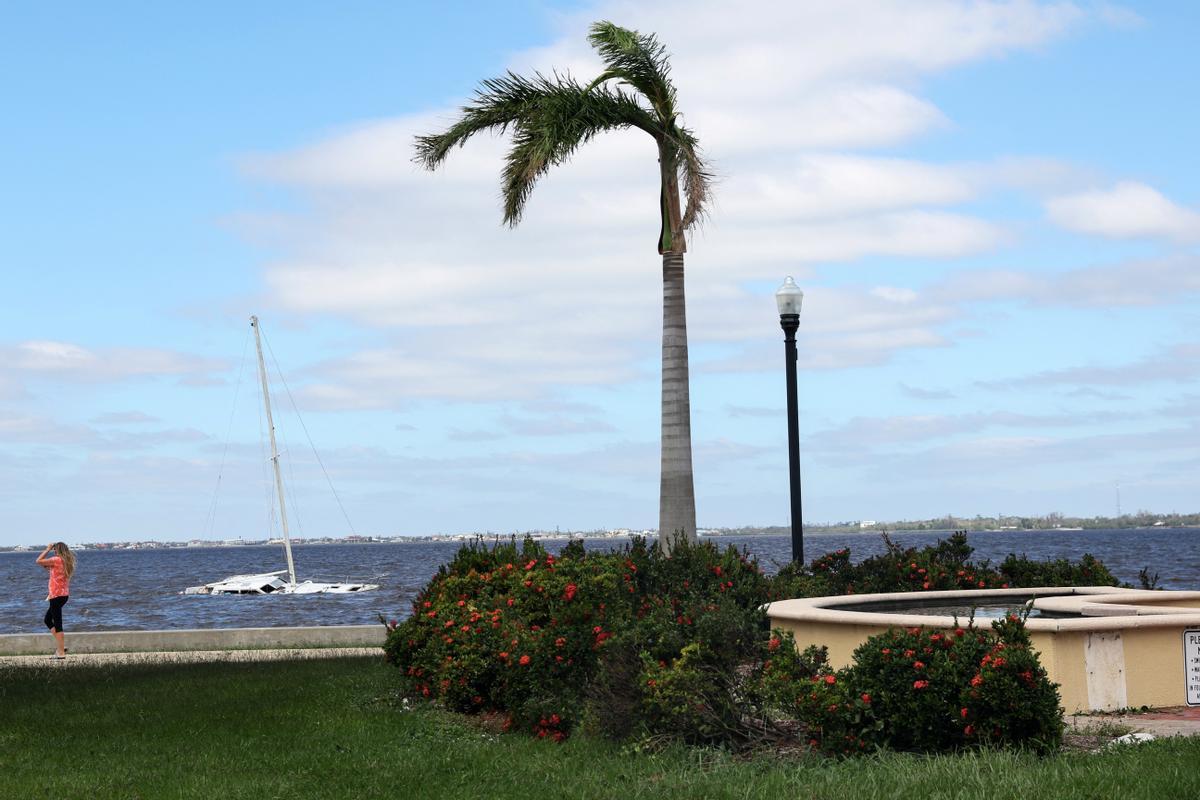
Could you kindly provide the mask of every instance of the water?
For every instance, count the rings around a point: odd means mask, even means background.
[[[368,578],[382,587],[374,592],[345,595],[187,596],[177,594],[186,587],[214,581],[234,574],[273,571],[284,566],[280,547],[185,548],[162,550],[82,551],[64,616],[66,631],[133,630],[367,624],[378,622],[378,614],[397,619],[407,615],[412,598],[441,564],[449,560],[460,546],[453,542],[356,545],[303,545],[293,548],[298,577],[335,580]],[[969,534],[976,560],[999,561],[1012,552],[1040,559],[1065,557],[1075,560],[1088,551],[1104,562],[1120,580],[1137,585],[1138,572],[1144,567],[1159,573],[1161,588],[1200,590],[1200,528],[1163,530],[1011,531]],[[47,573],[33,563],[36,553],[0,553],[0,633],[42,632]],[[855,561],[882,552],[885,547],[877,533],[808,535],[805,540],[807,559],[848,546]],[[785,536],[728,536],[715,541],[747,549],[769,573],[790,560],[790,539]],[[903,546],[923,546],[945,537],[946,533],[893,533],[892,540]],[[586,540],[588,549],[606,549],[623,544],[620,540]],[[558,550],[565,541],[546,543],[550,550]]]
[[[1004,601],[978,604],[966,603],[947,604],[943,601],[892,603],[894,602],[860,603],[853,606],[854,611],[886,614],[955,617],[965,623],[972,615],[979,619],[999,619],[1010,613],[1022,611],[1025,603],[1032,598],[1011,596]],[[1033,617],[1051,616],[1035,608],[1028,616]]]

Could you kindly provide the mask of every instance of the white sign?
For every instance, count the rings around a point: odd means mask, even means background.
[[[1200,630],[1185,630],[1183,634],[1184,656],[1184,668],[1187,705],[1192,706],[1200,705]]]

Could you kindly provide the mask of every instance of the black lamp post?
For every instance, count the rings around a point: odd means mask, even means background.
[[[776,294],[781,326],[785,334],[785,353],[786,371],[791,517],[792,560],[803,565],[803,529],[801,505],[801,487],[799,450],[797,378],[797,351],[795,338],[804,293],[795,284],[792,277],[788,276]]]

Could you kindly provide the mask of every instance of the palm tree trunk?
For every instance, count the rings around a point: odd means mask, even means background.
[[[661,471],[659,541],[660,547],[669,550],[674,540],[681,536],[692,542],[696,540],[695,498],[691,447],[688,355],[684,282],[684,255],[677,253],[663,253],[662,413],[661,430]]]

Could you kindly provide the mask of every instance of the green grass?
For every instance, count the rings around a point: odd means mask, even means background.
[[[930,758],[892,754],[841,762],[819,759],[735,758],[722,753],[681,749],[646,755],[580,736],[560,746],[519,735],[496,735],[458,717],[427,708],[405,710],[394,695],[395,670],[372,659],[76,668],[0,669],[0,799],[44,798],[257,798],[390,798],[561,798],[872,798],[1005,798],[1070,800],[1074,798],[1200,798],[1200,739],[1165,740],[1093,754],[1069,753],[1046,759],[1011,753],[982,753]]]

